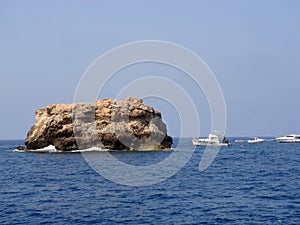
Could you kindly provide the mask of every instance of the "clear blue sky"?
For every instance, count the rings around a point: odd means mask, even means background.
[[[25,138],[27,132],[34,121],[34,109],[53,103],[72,103],[77,84],[83,73],[93,60],[112,48],[128,42],[153,39],[169,41],[185,46],[201,56],[214,72],[221,85],[227,105],[227,134],[232,136],[263,135],[279,135],[294,132],[300,133],[300,122],[299,118],[300,106],[300,12],[300,0],[255,0],[241,1],[237,0],[177,1],[85,1],[72,0],[40,1],[25,1],[3,0],[0,3],[0,100],[1,106],[0,129],[0,139],[15,138]],[[176,135],[176,126],[169,125],[172,133]],[[203,135],[207,134],[207,129],[204,124]],[[167,118],[168,110],[161,109]],[[173,123],[169,117],[166,122]]]

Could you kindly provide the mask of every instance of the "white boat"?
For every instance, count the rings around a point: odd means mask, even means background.
[[[261,138],[255,137],[253,139],[246,141],[249,143],[256,143],[263,142],[266,140]]]
[[[228,139],[227,141],[224,135],[222,135],[223,139],[223,141],[220,141],[220,135],[209,134],[208,137],[209,138],[199,139],[196,138],[192,139],[192,141],[193,145],[198,146],[228,146],[229,144]]]
[[[275,140],[279,142],[280,143],[294,143],[299,142],[300,144],[300,135],[294,134],[290,134],[285,136],[275,138]]]
[[[233,142],[240,143],[244,142],[246,141],[242,139],[238,139]]]

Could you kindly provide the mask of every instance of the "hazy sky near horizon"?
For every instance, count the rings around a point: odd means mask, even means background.
[[[25,1],[4,0],[0,2],[0,102],[1,106],[0,129],[0,139],[25,138],[27,132],[34,122],[34,110],[52,103],[72,103],[77,84],[88,66],[97,58],[114,47],[130,42],[144,40],[162,40],[177,43],[195,52],[207,63],[218,79],[224,95],[227,109],[227,135],[234,136],[270,135],[275,136],[295,132],[300,134],[300,122],[299,118],[300,106],[299,98],[300,94],[300,0],[256,0],[240,1],[236,0],[176,1],[69,1],[65,0],[47,1]],[[174,135],[178,134],[177,118],[167,116],[173,114],[167,106],[158,104],[157,108],[163,112],[163,116],[168,125],[170,133]],[[204,122],[201,134],[206,136],[209,131],[209,124]],[[154,73],[153,66],[147,72]],[[197,101],[197,92],[192,100]],[[168,73],[163,67],[161,73]],[[115,79],[116,87],[119,79]]]

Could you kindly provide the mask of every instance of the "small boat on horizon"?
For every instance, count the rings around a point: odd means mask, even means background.
[[[279,142],[280,143],[300,143],[300,133],[299,135],[295,134],[290,134],[288,135],[287,135],[280,137],[275,138],[275,140]]]
[[[226,146],[230,145],[229,141],[226,139],[225,135],[218,135],[210,134],[209,133],[208,138],[202,138],[197,139],[197,138],[192,139],[192,141],[193,145],[198,146]],[[220,140],[223,136],[223,140],[221,142]]]
[[[249,143],[256,143],[263,142],[266,140],[261,138],[255,137],[253,139],[246,141]]]
[[[240,139],[235,140],[234,142],[238,143],[242,143],[246,141],[247,140]]]

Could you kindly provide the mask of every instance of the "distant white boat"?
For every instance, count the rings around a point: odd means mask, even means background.
[[[224,140],[220,141],[220,135],[209,134],[208,137],[209,138],[199,139],[196,138],[192,139],[192,141],[193,145],[198,146],[228,146],[229,144],[228,140],[226,139],[224,135],[222,135]]]
[[[294,134],[290,134],[285,136],[275,138],[275,140],[279,142],[280,143],[295,143],[299,142],[300,144],[300,135]]]
[[[238,139],[233,142],[240,143],[247,141],[242,139]]]
[[[263,142],[266,140],[261,138],[255,137],[253,139],[246,141],[249,143],[256,143]]]

